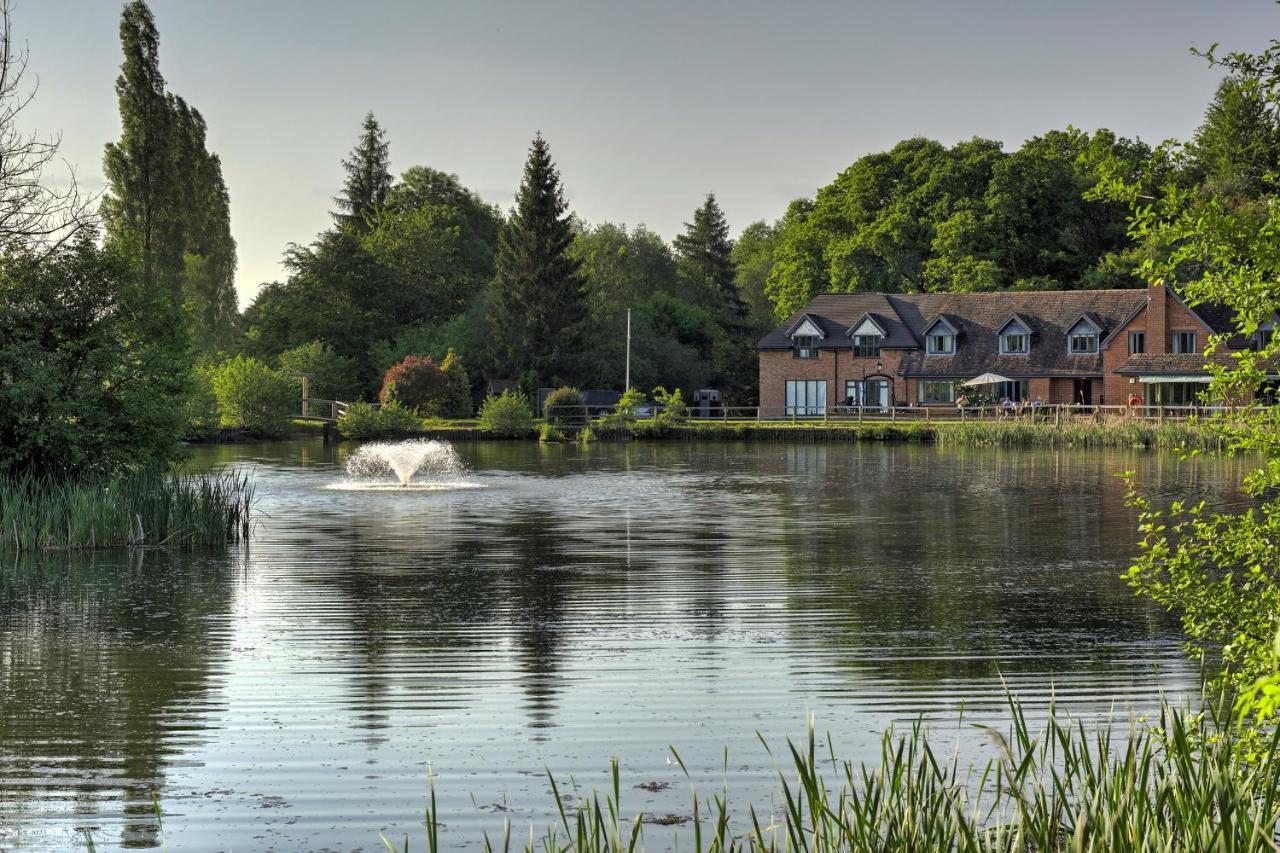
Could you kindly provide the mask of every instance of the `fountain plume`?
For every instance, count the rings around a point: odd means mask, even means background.
[[[363,445],[348,459],[346,466],[348,476],[354,478],[378,478],[392,475],[397,478],[402,487],[408,487],[417,474],[427,475],[435,479],[458,479],[466,472],[457,453],[450,444],[436,440],[408,440],[393,442],[375,442]]]

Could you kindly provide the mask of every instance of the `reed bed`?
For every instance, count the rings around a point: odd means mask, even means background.
[[[956,751],[940,755],[922,723],[903,733],[885,732],[877,765],[837,760],[829,739],[821,746],[811,723],[807,743],[788,743],[778,781],[778,805],[773,813],[733,811],[727,782],[709,797],[693,792],[685,826],[664,830],[656,848],[691,850],[700,853],[810,851],[814,853],[933,853],[1100,853],[1105,850],[1144,853],[1239,853],[1275,850],[1280,809],[1280,759],[1251,763],[1242,759],[1229,729],[1166,707],[1151,725],[1134,722],[1120,735],[1109,725],[1090,732],[1079,722],[1051,711],[1042,729],[1034,733],[1018,704],[1011,700],[1012,723],[1006,734],[988,729],[991,757],[984,764],[963,763]],[[617,761],[613,761],[610,787],[586,792],[548,776],[558,819],[538,832],[533,827],[515,849],[548,853],[629,853],[645,850],[646,815],[625,813]],[[426,813],[425,848],[432,853],[442,850],[439,816],[433,783]],[[512,828],[508,820],[499,838],[482,838],[485,850],[513,850]],[[409,838],[395,844],[383,837],[386,849],[409,851]],[[1280,744],[1272,734],[1272,756]]]
[[[1187,421],[1156,423],[1137,419],[1116,418],[1100,420],[1073,420],[1060,425],[1017,419],[950,423],[934,428],[934,442],[946,446],[1048,447],[1103,448],[1124,449],[1131,448],[1195,450],[1219,452],[1228,449],[1228,442],[1222,433],[1206,423]]]
[[[81,550],[124,547],[166,547],[184,549],[226,546],[248,538],[255,493],[247,475],[236,471],[190,475],[142,471],[108,476],[91,476],[72,480],[24,475],[0,476],[0,551]]]

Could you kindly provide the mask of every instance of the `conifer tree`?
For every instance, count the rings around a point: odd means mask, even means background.
[[[733,243],[729,236],[729,227],[713,193],[709,193],[701,207],[695,210],[692,223],[685,223],[685,231],[674,239],[678,274],[687,291],[715,316],[720,333],[703,354],[709,370],[709,381],[725,395],[726,400],[742,406],[749,401],[754,386],[751,331],[749,313],[736,284],[736,266],[732,258]]]
[[[1206,111],[1204,123],[1198,128],[1190,147],[1196,169],[1210,192],[1218,195],[1256,197],[1265,191],[1265,175],[1280,166],[1280,129],[1274,109],[1259,81],[1251,77],[1229,76],[1222,81]]]
[[[373,113],[369,112],[364,119],[360,139],[350,155],[342,161],[346,176],[342,193],[334,199],[338,209],[333,215],[339,226],[352,228],[361,233],[368,231],[373,218],[385,202],[393,182],[389,167],[389,144]]]
[[[685,232],[676,237],[673,242],[677,257],[677,269],[686,287],[706,301],[705,307],[729,315],[744,315],[745,309],[735,284],[735,266],[731,258],[733,244],[729,236],[729,227],[713,193],[709,193],[702,206],[695,210],[692,223],[685,223]]]
[[[490,375],[517,379],[528,392],[542,386],[574,385],[582,369],[584,333],[588,313],[585,285],[579,271],[579,261],[568,252],[574,236],[558,173],[546,142],[539,133],[532,142],[515,208],[500,231],[494,283],[489,308],[491,355]]]

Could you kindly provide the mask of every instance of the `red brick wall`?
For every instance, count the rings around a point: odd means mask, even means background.
[[[833,350],[821,349],[817,359],[798,359],[793,357],[791,350],[772,350],[759,352],[759,395],[762,417],[783,417],[785,413],[785,381],[790,380],[827,380],[827,406],[839,405],[843,401],[846,380],[857,380],[876,375],[875,364],[880,361],[883,374],[894,380],[894,400],[901,404],[908,402],[906,381],[896,375],[904,351],[884,349],[879,357],[855,358],[850,350]]]
[[[1135,393],[1142,397],[1142,385],[1114,372],[1129,358],[1129,333],[1133,331],[1145,331],[1145,349],[1147,353],[1160,354],[1169,353],[1171,333],[1178,331],[1196,331],[1198,345],[1202,348],[1207,345],[1209,332],[1195,315],[1188,309],[1162,284],[1148,289],[1148,306],[1136,315],[1111,341],[1103,351],[1104,378],[1102,391],[1107,405],[1125,405],[1129,396]]]

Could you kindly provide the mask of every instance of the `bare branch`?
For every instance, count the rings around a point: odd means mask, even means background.
[[[42,137],[19,128],[21,115],[35,98],[38,82],[25,91],[23,85],[29,53],[25,47],[14,51],[12,20],[15,0],[0,0],[0,245],[20,244],[39,252],[51,252],[83,233],[97,227],[97,194],[81,194],[73,166],[61,160],[67,171],[67,183],[63,186],[51,185],[46,174],[60,158],[61,135]]]

